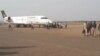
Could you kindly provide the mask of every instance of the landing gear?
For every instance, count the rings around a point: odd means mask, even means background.
[[[26,28],[27,27],[31,27],[31,25],[29,23],[28,25],[22,24],[16,24],[16,26],[17,28],[22,27]]]
[[[16,27],[19,28],[21,26],[18,24],[16,24]]]

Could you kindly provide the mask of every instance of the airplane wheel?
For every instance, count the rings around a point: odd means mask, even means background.
[[[27,27],[27,25],[23,25],[23,27]]]
[[[30,27],[31,27],[31,25],[27,25]]]

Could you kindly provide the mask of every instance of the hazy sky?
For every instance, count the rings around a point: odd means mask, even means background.
[[[62,20],[99,20],[100,22],[100,0],[0,0],[0,10],[5,10],[7,14],[7,15],[12,16],[30,16],[39,15],[43,15],[48,17],[52,20],[59,20],[57,21]],[[1,12],[0,14],[0,18],[2,18],[1,16]]]

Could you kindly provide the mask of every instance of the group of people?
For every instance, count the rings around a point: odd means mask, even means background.
[[[82,31],[85,36],[95,36],[96,34],[96,30],[97,26],[96,21],[86,21],[85,23],[84,21],[83,27],[83,31]],[[98,26],[98,30],[100,30],[100,26]]]
[[[58,22],[53,22],[55,23],[52,23],[51,27],[54,28],[58,28],[59,29],[63,28],[67,28],[67,24],[62,23]]]
[[[96,30],[97,26],[96,21],[85,21],[83,25],[83,29],[82,33],[86,36],[95,36],[96,34]],[[64,26],[62,24],[58,23],[52,24],[48,23],[47,27],[46,25],[47,29],[50,29],[50,27],[58,28],[62,28]],[[8,23],[9,21],[8,25],[9,29],[13,30],[12,23],[12,21],[10,17],[8,17]],[[31,23],[31,28],[34,29],[34,25],[32,24]],[[100,31],[100,23],[98,26],[98,30]],[[67,24],[66,23],[65,28],[67,28]],[[99,35],[100,37],[100,33],[99,31]]]

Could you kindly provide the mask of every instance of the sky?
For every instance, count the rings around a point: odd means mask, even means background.
[[[9,16],[30,16],[41,15],[46,16],[50,19],[56,21],[78,21],[83,20],[81,21],[86,20],[93,20],[100,21],[100,0],[0,0],[0,10],[5,10],[6,14]],[[1,12],[0,15],[0,20],[4,20],[2,18]]]

